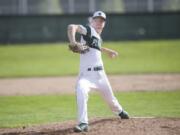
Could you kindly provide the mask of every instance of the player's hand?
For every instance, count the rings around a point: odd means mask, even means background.
[[[113,50],[108,53],[108,54],[110,58],[116,58],[118,56],[118,52],[117,52]]]
[[[85,54],[86,53],[89,51],[89,46],[83,44],[78,42],[73,42],[69,44],[69,50],[75,53]]]

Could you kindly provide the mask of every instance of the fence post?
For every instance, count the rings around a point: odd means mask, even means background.
[[[148,0],[147,3],[148,12],[154,12],[154,0]]]
[[[27,14],[28,13],[28,9],[27,0],[19,0],[19,14]]]
[[[69,13],[72,14],[75,12],[75,4],[74,0],[68,0]]]
[[[90,13],[95,11],[96,10],[95,5],[95,0],[89,0],[89,11]]]

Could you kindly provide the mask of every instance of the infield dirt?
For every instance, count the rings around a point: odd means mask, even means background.
[[[70,94],[75,93],[75,86],[77,78],[76,76],[67,76],[63,77],[47,77],[41,78],[43,77],[29,78],[1,78],[0,81],[0,96],[17,95],[29,95],[60,94],[65,94],[63,93]],[[119,91],[154,91],[159,90],[163,91],[172,90],[180,90],[180,74],[146,74],[142,75],[108,75],[109,80],[112,86],[114,92]]]

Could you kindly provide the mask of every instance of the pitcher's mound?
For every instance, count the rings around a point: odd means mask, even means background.
[[[89,132],[79,133],[75,133],[73,130],[74,125],[75,127],[75,122],[73,121],[67,121],[69,122],[51,124],[38,126],[28,127],[19,128],[15,129],[0,129],[0,134],[6,134],[6,135],[10,134],[33,135],[75,135],[79,134],[92,135],[180,135],[180,118],[132,118],[128,120],[123,120],[116,118],[113,118],[109,119],[98,119],[90,120],[90,128]]]

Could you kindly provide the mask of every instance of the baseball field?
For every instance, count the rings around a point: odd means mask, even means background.
[[[117,98],[125,109],[129,112],[131,119],[127,120],[121,120],[113,114],[98,92],[91,92],[88,104],[88,110],[90,121],[90,131],[86,135],[107,135],[111,134],[116,135],[122,134],[133,135],[145,134],[152,135],[163,135],[168,134],[176,135],[180,134],[180,40],[154,40],[152,41],[134,41],[112,42],[105,42],[104,46],[117,50],[119,54],[118,58],[112,59],[103,54],[104,65],[109,78]],[[78,73],[79,63],[79,55],[71,53],[68,49],[67,43],[55,43],[53,44],[32,44],[24,45],[20,44],[12,45],[1,45],[0,48],[0,134],[48,134],[53,135],[58,134],[69,135],[78,134],[73,132],[73,128],[76,124],[76,98],[74,88],[76,77]]]

